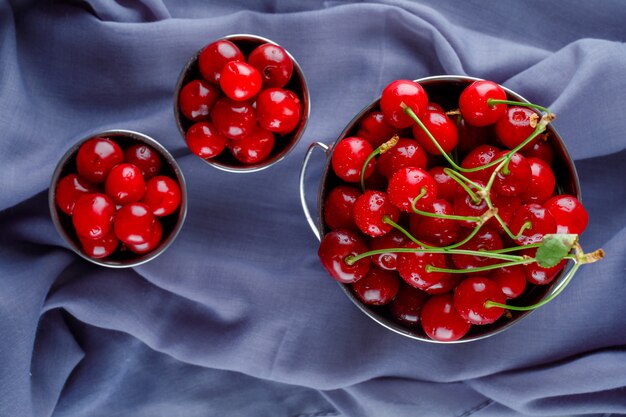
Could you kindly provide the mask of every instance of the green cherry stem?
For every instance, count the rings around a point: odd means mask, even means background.
[[[399,139],[399,135],[394,135],[391,139],[377,147],[368,157],[365,161],[362,167],[361,171],[360,182],[363,193],[366,189],[365,184],[365,172],[368,165],[373,158],[380,154],[383,154],[392,148],[398,143]]]
[[[426,272],[439,272],[457,274],[475,273],[480,272],[488,271],[505,267],[528,264],[534,262],[534,258],[527,258],[529,259],[517,260],[513,260],[509,262],[495,264],[482,267],[477,267],[473,268],[463,269],[441,268],[430,265],[425,266]],[[483,252],[484,255],[488,255],[491,257],[492,252]]]
[[[535,104],[509,100],[501,100],[491,98],[487,100],[487,104],[491,107],[497,104],[501,104],[514,105],[518,106],[525,107],[533,108],[545,113],[550,113],[549,109],[539,105]]]
[[[482,251],[458,249],[434,248],[393,248],[373,250],[361,253],[357,255],[346,257],[344,260],[347,265],[352,265],[362,259],[374,255],[388,253],[433,253],[463,255],[485,257],[513,262],[517,262],[514,264],[520,264],[533,262],[534,258],[511,255],[491,253],[487,251]],[[457,270],[461,273],[466,272],[471,270]]]
[[[436,247],[432,246],[420,241],[414,237],[411,233],[401,226],[392,220],[388,215],[384,215],[382,221],[383,219],[383,222],[390,225],[402,233],[409,239],[413,242],[423,247],[428,248],[434,248]]]
[[[467,216],[451,215],[432,213],[420,210],[416,207],[416,203],[426,194],[427,190],[424,188],[422,188],[420,194],[413,199],[411,205],[413,212],[420,215],[427,217],[445,219],[455,220],[476,222],[480,222],[483,220],[481,217],[471,216]]]

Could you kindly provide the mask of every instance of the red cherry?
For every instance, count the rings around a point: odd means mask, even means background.
[[[458,221],[444,218],[439,218],[429,217],[414,213],[410,214],[410,231],[413,236],[422,241],[435,246],[447,246],[457,241],[460,232],[460,228]],[[453,215],[453,207],[451,203],[442,199],[437,199],[425,207],[425,211],[443,215]]]
[[[396,267],[398,272],[405,282],[414,287],[424,290],[449,277],[449,273],[445,272],[427,272],[427,266],[446,268],[447,264],[445,255],[440,253],[408,252],[403,252],[398,254]],[[419,248],[419,246],[411,241],[405,248]]]
[[[210,112],[215,103],[222,95],[218,87],[203,80],[193,80],[182,87],[179,94],[178,102],[181,113],[187,118],[194,121],[208,120]]]
[[[499,142],[508,149],[512,149],[518,146],[534,132],[535,128],[532,121],[539,122],[539,116],[531,109],[527,107],[517,106],[510,106],[507,110],[504,116],[498,120],[495,126],[495,132]],[[523,149],[529,148],[527,144]]]
[[[389,305],[389,310],[392,317],[397,321],[407,326],[415,326],[420,323],[422,306],[428,299],[428,295],[422,291],[407,285],[401,285],[399,290],[395,298]]]
[[[498,250],[503,248],[503,244],[501,239],[496,231],[485,226],[483,226],[469,241],[458,247],[458,249],[464,250],[483,251],[483,250],[488,251]],[[489,257],[470,255],[462,255],[456,254],[452,256],[452,260],[456,268],[461,269],[466,269],[477,268],[495,264],[499,261]]]
[[[444,112],[429,110],[424,112],[420,119],[424,125],[444,151],[444,153],[449,153],[458,145],[458,132],[455,124]],[[425,132],[419,125],[415,124],[412,128],[413,135],[418,142],[422,145],[427,152],[434,155],[440,155],[442,154]]]
[[[76,202],[80,197],[86,194],[98,192],[98,186],[89,182],[77,174],[73,173],[65,176],[58,181],[55,192],[55,201],[60,210],[62,210],[65,214],[72,215]]]
[[[117,165],[110,170],[105,183],[105,190],[108,195],[112,197],[116,204],[125,204],[138,201],[142,198],[146,190],[146,184],[140,169],[135,165],[127,163],[123,163]]]
[[[525,157],[518,153],[514,153],[511,157],[508,164],[508,169],[506,166],[500,170],[497,174],[493,185],[493,189],[497,194],[505,196],[515,196],[520,194],[528,188],[531,177],[531,168]],[[508,151],[503,151],[496,155],[495,159],[497,159],[508,154]],[[508,171],[504,173],[506,167]]]
[[[437,103],[433,102],[428,102],[428,104],[426,108],[426,111],[435,111],[443,113],[445,113],[445,111],[443,107]]]
[[[421,314],[421,319],[422,327],[427,336],[434,340],[445,342],[455,341],[460,339],[470,330],[471,326],[466,320],[461,317],[454,307],[452,294],[443,294],[431,296],[422,307]]]
[[[517,196],[508,197],[492,193],[491,198],[492,203],[499,216],[508,227],[513,214],[522,204],[521,199]],[[495,229],[501,234],[505,233],[504,229],[496,218],[492,217],[487,221],[486,225]]]
[[[81,196],[75,203],[72,221],[77,234],[81,237],[92,239],[99,239],[104,237],[111,229],[116,208],[113,200],[107,195],[99,193],[91,193]]]
[[[352,265],[348,265],[344,260],[349,256],[354,256],[366,252],[367,248],[361,239],[355,233],[344,230],[336,230],[328,233],[323,237],[318,250],[318,255],[323,266],[334,280],[347,284],[353,283],[365,277],[369,271],[371,262],[368,257],[361,259]]]
[[[444,167],[440,166],[436,166],[429,169],[428,172],[433,178],[437,184],[437,189],[438,191],[437,198],[446,200],[452,203],[454,202],[455,197],[457,190],[459,187],[458,183],[447,174],[444,172]]]
[[[371,251],[378,250],[399,248],[403,248],[410,241],[407,237],[399,231],[395,229],[384,235],[371,239],[369,244],[369,248]],[[370,256],[373,263],[380,268],[390,270],[396,270],[398,252],[390,252]]]
[[[553,172],[550,166],[544,161],[539,158],[526,158],[531,168],[531,175],[530,182],[527,188],[520,196],[523,203],[533,203],[542,204],[552,196],[556,185],[556,180]]]
[[[367,114],[359,123],[357,132],[355,136],[360,137],[366,140],[371,144],[373,148],[376,148],[388,141],[395,135],[400,135],[401,130],[393,127],[386,122],[382,113],[383,112],[373,111]]]
[[[211,116],[213,123],[221,135],[234,140],[240,139],[252,133],[256,127],[257,116],[255,111],[250,103],[243,101],[236,101],[226,97],[217,101],[211,112]]]
[[[256,100],[256,106],[259,124],[266,129],[273,132],[281,134],[287,134],[295,130],[301,120],[302,108],[300,100],[296,94],[289,90],[278,88],[268,88],[261,91]]]
[[[148,180],[156,175],[160,172],[162,164],[160,156],[155,149],[148,145],[144,144],[134,144],[125,149],[124,154],[124,162],[133,164],[140,168],[142,174],[145,180]]]
[[[141,202],[148,206],[153,214],[158,217],[162,217],[174,213],[181,203],[181,190],[177,182],[171,178],[163,175],[159,175],[149,180],[146,184],[146,192]]]
[[[428,105],[428,97],[426,92],[421,85],[413,81],[407,80],[396,80],[387,85],[384,89],[381,96],[380,103],[381,110],[387,123],[394,127],[399,129],[406,128],[412,125],[415,122],[407,115],[402,107],[402,103],[411,108],[419,118],[426,109]]]
[[[506,92],[497,84],[491,81],[480,80],[475,81],[464,89],[459,98],[459,108],[463,118],[470,124],[476,126],[484,126],[494,124],[505,115],[507,108],[507,104],[496,104],[491,107],[488,103],[488,99],[507,100]]]
[[[146,204],[140,203],[132,203],[122,206],[118,211],[114,223],[114,230],[117,237],[124,243],[133,245],[147,243],[151,238],[154,230],[155,218],[151,210]]]
[[[332,154],[331,163],[333,170],[338,177],[347,182],[359,182],[361,178],[361,171],[365,162],[373,150],[370,144],[366,140],[356,137],[347,137],[338,142],[335,146]],[[365,170],[365,178],[369,177],[374,172],[375,164],[373,159],[368,164]]]
[[[395,272],[374,267],[372,267],[366,276],[351,285],[357,298],[365,304],[372,305],[385,305],[392,301],[398,292],[400,287],[401,281]]]
[[[217,84],[219,83],[221,71],[225,64],[232,61],[245,61],[245,57],[239,48],[233,43],[227,40],[223,39],[207,45],[200,53],[198,59],[198,63],[201,74],[208,81]]]
[[[284,87],[289,81],[292,75],[293,69],[293,63],[287,52],[281,47],[277,45],[267,43],[258,46],[252,51],[248,57],[248,63],[257,69],[261,76],[264,87]]]
[[[454,207],[454,213],[455,215],[471,217],[479,217],[487,211],[489,207],[486,201],[482,198],[477,204],[473,201],[471,196],[462,188],[458,186],[453,205]],[[461,227],[472,229],[476,227],[476,222],[467,220],[462,220],[458,222]],[[476,181],[476,183],[484,187],[485,184],[481,181]]]
[[[262,82],[261,76],[258,70],[248,63],[237,61],[230,61],[223,66],[220,77],[220,86],[223,92],[230,98],[237,101],[247,100],[255,96],[261,90]]]
[[[389,198],[384,192],[369,190],[359,196],[353,207],[353,213],[356,224],[363,234],[373,237],[382,236],[391,230],[392,226],[384,222],[383,219],[386,215],[395,222],[399,219],[399,210],[389,202]]]
[[[556,265],[552,267],[546,268],[540,266],[535,262],[529,264],[523,265],[523,267],[527,282],[536,285],[546,285],[551,283],[563,269],[566,264],[566,260],[562,260]],[[523,250],[521,254],[534,258],[536,254],[536,248]]]
[[[79,148],[76,159],[77,173],[87,180],[93,183],[101,183],[105,181],[106,177],[113,166],[123,162],[124,156],[122,150],[118,144],[111,140],[106,138],[92,138],[83,143]]]
[[[569,234],[576,234],[580,235],[586,229],[588,222],[588,213],[579,200],[573,196],[564,194],[553,197],[543,204],[543,205],[553,216],[557,224],[557,228],[556,233]]]
[[[350,186],[338,185],[329,192],[324,201],[323,212],[324,220],[327,226],[331,229],[341,229],[358,230],[353,215],[353,208],[355,203],[361,192],[356,188]]]
[[[556,233],[557,225],[553,217],[548,210],[537,204],[532,203],[523,205],[515,211],[510,221],[510,229],[513,234],[520,237],[514,240],[521,245],[526,245],[538,243],[542,241],[544,235],[549,234]],[[520,233],[522,229],[528,222],[529,226]]]
[[[407,212],[412,212],[412,203],[415,198],[422,193],[423,188],[426,192],[417,202],[416,207],[421,210],[437,198],[437,184],[430,174],[424,170],[420,168],[407,167],[396,171],[390,179],[387,191],[389,197],[392,204],[402,211]]]
[[[443,294],[452,291],[458,284],[462,278],[462,276],[458,274],[450,274],[435,284],[423,290],[428,294]]]
[[[526,278],[523,266],[519,265],[508,267],[502,267],[492,271],[489,277],[490,279],[500,286],[500,288],[507,299],[513,299],[519,297],[524,292],[526,285]]]
[[[118,246],[119,242],[112,229],[104,236],[97,239],[92,239],[79,236],[79,239],[86,255],[92,258],[99,259],[107,257],[114,253]]]
[[[492,323],[502,316],[504,309],[500,307],[485,307],[486,300],[505,304],[506,298],[499,285],[485,277],[480,277],[476,276],[465,279],[455,288],[453,302],[455,308],[462,318],[472,324],[482,325]]]
[[[379,156],[376,165],[377,171],[389,180],[395,172],[402,168],[411,167],[426,169],[428,162],[427,154],[415,139],[401,138],[395,146]]]
[[[145,254],[150,252],[156,248],[160,243],[162,238],[163,232],[161,222],[157,219],[155,219],[153,226],[152,234],[148,241],[144,243],[140,244],[126,244],[126,247],[131,251],[138,254]]]
[[[480,145],[469,153],[463,160],[461,164],[461,168],[471,169],[480,167],[490,163],[497,158],[501,151],[496,147],[488,145]],[[466,177],[472,180],[480,180],[486,184],[488,182],[491,175],[495,169],[495,165],[491,167],[463,173]]]
[[[229,141],[228,146],[235,159],[243,163],[248,165],[260,163],[268,157],[272,151],[275,142],[273,133],[259,126],[249,135],[235,141]]]
[[[547,141],[543,140],[536,140],[531,142],[529,145],[524,147],[520,152],[527,158],[533,157],[534,158],[538,158],[544,160],[549,165],[551,165],[554,159],[554,151],[551,146]]]
[[[191,152],[203,159],[209,159],[218,155],[223,151],[227,144],[228,139],[220,133],[218,131],[216,127],[211,122],[200,122],[191,126],[187,131],[185,135],[185,138],[187,145]]]

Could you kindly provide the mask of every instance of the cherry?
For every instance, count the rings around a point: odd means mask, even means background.
[[[480,145],[470,152],[463,160],[460,167],[467,169],[477,168],[490,163],[496,159],[500,153],[500,149],[490,145]],[[495,169],[495,165],[491,167],[463,173],[466,177],[472,180],[480,180],[486,184],[488,182],[491,175]]]
[[[520,197],[516,196],[504,196],[491,193],[491,201],[499,216],[508,227],[513,214],[522,204]],[[495,229],[501,234],[505,233],[504,229],[498,220],[494,216],[487,221],[487,225]]]
[[[100,238],[94,239],[79,236],[79,239],[86,255],[92,258],[99,259],[107,257],[114,253],[118,246],[119,242],[112,229],[107,234]]]
[[[444,171],[444,167],[440,166],[434,166],[427,171],[433,178],[437,184],[437,198],[446,200],[452,203],[454,201],[457,190],[459,187],[458,183]]]
[[[454,307],[453,298],[452,294],[447,293],[445,294],[431,296],[423,305],[421,311],[421,319],[422,327],[427,336],[434,340],[448,342],[458,340],[464,336],[470,330],[471,326],[457,311]]]
[[[354,220],[353,211],[354,205],[361,193],[358,189],[350,186],[342,185],[338,185],[329,192],[325,199],[323,209],[323,215],[325,223],[330,229],[341,229],[358,230]]]
[[[479,80],[472,83],[465,88],[460,95],[459,100],[459,108],[463,118],[470,124],[474,126],[487,126],[495,123],[506,114],[507,105],[503,104],[496,104],[491,106],[487,103],[489,99],[506,100],[507,98],[506,92],[497,84],[491,81]]]
[[[233,156],[239,161],[245,164],[256,164],[261,162],[269,156],[273,149],[275,141],[273,133],[257,125],[257,128],[249,135],[241,139],[234,141],[229,141],[228,146]]]
[[[334,280],[347,284],[353,283],[361,279],[366,276],[370,269],[371,260],[367,257],[359,260],[352,265],[348,265],[344,260],[350,256],[354,256],[367,251],[367,247],[359,237],[358,235],[353,232],[345,230],[338,230],[327,233],[322,239],[318,251],[318,256],[323,266]]]
[[[483,226],[469,241],[458,247],[457,249],[479,251],[490,251],[502,249],[503,245],[502,241],[498,233],[489,227]],[[498,260],[491,258],[482,256],[454,254],[452,257],[452,261],[456,268],[461,269],[466,269],[477,268],[492,265],[498,263]]]
[[[229,98],[237,101],[241,101],[250,99],[258,94],[261,89],[262,83],[261,75],[255,67],[247,63],[238,61],[230,61],[224,65],[221,71],[219,83],[222,90]]]
[[[187,118],[193,121],[199,121],[208,119],[212,108],[215,103],[222,95],[218,87],[203,80],[193,80],[182,87],[179,94],[178,102],[181,113]]]
[[[161,223],[158,219],[154,220],[152,234],[149,239],[149,240],[144,243],[140,244],[126,244],[126,247],[131,251],[138,254],[145,254],[153,250],[160,244],[163,234],[163,229]]]
[[[495,125],[495,132],[499,142],[501,144],[509,149],[513,149],[519,145],[531,135],[536,128],[532,124],[538,122],[540,118],[535,111],[527,107],[517,106],[511,106],[507,108],[505,115],[498,120]],[[527,144],[523,149],[529,148]]]
[[[72,216],[76,202],[80,197],[86,194],[93,193],[98,191],[98,186],[89,182],[75,173],[71,173],[61,178],[57,184],[54,196],[57,206],[66,214]]]
[[[236,101],[226,97],[216,102],[211,112],[211,118],[215,126],[220,133],[227,138],[235,140],[240,139],[252,133],[256,127],[257,116],[255,110],[250,103],[243,101]]]
[[[455,124],[444,112],[433,110],[427,110],[422,114],[421,119],[425,127],[432,135],[446,154],[450,152],[458,145],[458,131]],[[441,152],[435,145],[425,132],[419,125],[415,124],[412,129],[413,136],[428,153],[435,155],[441,155]]]
[[[85,141],[79,148],[76,158],[76,166],[78,174],[87,180],[93,183],[101,183],[105,181],[106,177],[113,166],[123,162],[124,156],[122,150],[118,144],[107,138],[102,138],[96,137]]]
[[[532,157],[541,159],[545,161],[549,165],[551,165],[554,159],[554,152],[552,148],[549,143],[545,140],[535,140],[525,147],[520,151],[524,156],[528,158]]]
[[[360,182],[362,168],[369,156],[373,151],[372,146],[365,140],[355,136],[344,138],[336,144],[331,157],[331,163],[333,170],[338,177],[347,182]],[[375,164],[373,159],[368,164],[365,170],[365,178],[369,177],[374,172]]]
[[[563,260],[553,267],[544,268],[535,262],[529,264],[523,265],[524,274],[525,274],[527,282],[536,285],[546,285],[551,283],[563,269],[566,264],[566,260]],[[532,248],[522,251],[522,254],[534,258],[536,254],[536,249]]]
[[[426,106],[426,111],[436,111],[441,113],[445,113],[445,111],[443,107],[437,103],[429,101],[427,107]]]
[[[456,241],[460,232],[460,227],[457,221],[445,218],[429,217],[414,213],[410,215],[410,228],[411,234],[420,240],[434,246],[448,246]],[[453,215],[453,207],[451,203],[443,199],[437,199],[425,207],[426,212],[444,215]]]
[[[198,63],[201,74],[208,81],[217,84],[219,83],[221,71],[225,64],[232,61],[245,61],[245,57],[239,48],[233,43],[225,39],[221,39],[206,46],[200,53],[198,59]]]
[[[220,133],[216,127],[211,122],[200,122],[191,126],[187,131],[185,135],[186,144],[192,153],[204,159],[209,159],[218,155],[223,151],[227,144],[228,139]]]
[[[424,189],[425,193],[417,202],[415,207],[422,209],[437,198],[437,184],[430,174],[421,168],[407,167],[396,171],[390,179],[387,191],[389,197],[392,204],[402,211],[407,212],[412,212],[412,201],[421,194]]]
[[[284,87],[289,81],[292,75],[293,69],[293,62],[286,51],[282,47],[273,44],[265,43],[255,48],[248,57],[248,63],[257,69],[262,78],[263,85],[266,87]]]
[[[411,167],[426,169],[428,162],[427,156],[423,149],[415,139],[401,138],[396,145],[379,156],[376,165],[377,171],[389,180],[395,172],[402,168]]]
[[[458,284],[463,277],[458,274],[448,274],[445,278],[423,290],[425,292],[428,294],[443,294],[452,291]]]
[[[386,122],[392,126],[399,129],[406,128],[413,125],[414,121],[410,117],[403,109],[402,104],[411,108],[419,118],[426,109],[428,105],[428,97],[426,92],[421,85],[413,81],[407,80],[396,80],[387,85],[383,90],[380,101],[380,106]]]
[[[373,251],[376,250],[400,248],[404,247],[410,240],[403,234],[397,230],[393,229],[389,233],[372,239],[369,244],[369,249]],[[396,270],[398,252],[390,252],[370,256],[373,263],[380,268],[390,270]]]
[[[258,96],[256,102],[256,106],[259,124],[266,129],[273,132],[281,134],[287,134],[293,131],[301,121],[302,107],[300,100],[296,94],[289,90],[278,88],[268,88],[261,91]]]
[[[507,165],[497,173],[493,186],[493,190],[498,194],[504,196],[515,196],[520,194],[528,188],[531,176],[531,168],[525,157],[516,152],[511,157]],[[496,155],[495,159],[507,155],[508,151],[503,151]]]
[[[398,254],[396,269],[406,283],[416,288],[424,290],[449,277],[449,273],[445,272],[429,272],[427,269],[428,266],[443,268],[447,267],[446,255],[439,253],[411,252],[403,252]],[[420,246],[411,241],[405,248],[420,248]]]
[[[463,319],[472,324],[482,325],[492,323],[502,316],[504,309],[500,307],[485,307],[485,301],[491,301],[505,304],[506,298],[499,285],[487,278],[480,276],[466,278],[455,288],[454,293],[453,303],[456,310]]]
[[[355,136],[360,137],[366,140],[371,144],[373,148],[376,148],[388,141],[395,135],[399,135],[402,131],[390,125],[385,121],[383,113],[378,111],[371,111],[359,122],[358,129]]]
[[[108,195],[100,193],[92,193],[81,196],[75,203],[72,220],[76,232],[80,237],[92,239],[100,239],[107,235],[111,228],[115,214],[116,207],[114,202]]]
[[[131,203],[121,207],[118,211],[113,226],[116,236],[123,242],[131,245],[142,244],[150,241],[154,230],[155,218],[150,207],[143,203]]]
[[[161,158],[154,148],[148,145],[139,143],[130,146],[124,150],[124,162],[133,164],[140,168],[142,174],[145,180],[148,180],[156,175],[160,172],[162,164]]]
[[[541,242],[545,234],[551,234],[556,232],[557,228],[556,222],[548,210],[538,204],[531,203],[523,205],[515,211],[510,221],[510,231],[518,237],[514,240],[521,245],[527,245]]]
[[[576,234],[580,235],[586,229],[588,222],[588,213],[579,200],[573,196],[564,194],[552,197],[542,205],[553,215],[557,225],[556,233],[572,234]]]
[[[401,285],[399,290],[394,300],[389,305],[389,311],[392,317],[397,321],[407,326],[416,326],[420,323],[422,306],[428,299],[428,295],[422,291],[407,285]]]
[[[526,285],[526,277],[523,265],[516,265],[508,267],[503,267],[493,270],[489,276],[490,279],[500,286],[500,288],[507,299],[513,299],[519,297],[524,292]]]
[[[487,211],[489,207],[485,199],[482,199],[477,203],[473,200],[471,195],[462,188],[458,186],[453,205],[455,215],[470,217],[479,217]],[[461,227],[472,229],[476,227],[476,222],[468,220],[461,220],[458,222]],[[475,181],[479,185],[484,186],[483,181]]]
[[[548,200],[553,194],[556,184],[556,180],[553,172],[551,168],[546,162],[541,159],[531,157],[527,159],[531,169],[531,175],[530,182],[527,188],[520,196],[523,203],[535,203],[542,204]]]
[[[393,227],[382,220],[386,216],[395,222],[399,218],[399,210],[389,202],[389,198],[384,192],[367,190],[357,199],[353,207],[353,213],[356,224],[363,234],[373,237],[382,236],[391,230]]]
[[[465,119],[461,118],[457,126],[458,134],[458,144],[457,148],[458,152],[464,155],[481,145],[488,144],[491,140],[492,131],[490,127],[474,126],[468,123]]]
[[[392,301],[398,292],[400,287],[401,281],[395,272],[388,270],[381,269],[377,267],[372,267],[366,276],[352,284],[353,291],[359,300],[368,305],[385,305]]]
[[[112,197],[116,204],[125,204],[138,201],[142,198],[146,190],[146,184],[140,169],[135,164],[123,163],[115,166],[110,170],[105,183],[105,190],[108,195]]]
[[[146,184],[146,192],[141,202],[148,206],[154,216],[161,217],[169,215],[175,212],[181,204],[181,190],[177,182],[167,176],[159,175],[149,180]]]

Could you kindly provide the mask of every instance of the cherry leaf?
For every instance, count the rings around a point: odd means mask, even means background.
[[[537,262],[541,267],[548,268],[555,266],[566,256],[569,254],[575,244],[577,243],[578,235],[574,234],[548,234],[543,237],[542,244],[537,250],[535,257]]]

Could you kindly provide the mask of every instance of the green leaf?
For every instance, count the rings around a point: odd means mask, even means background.
[[[569,254],[575,244],[577,243],[578,235],[574,234],[548,234],[543,237],[542,244],[537,250],[535,258],[538,264],[542,267],[547,268],[555,266],[566,256]]]

